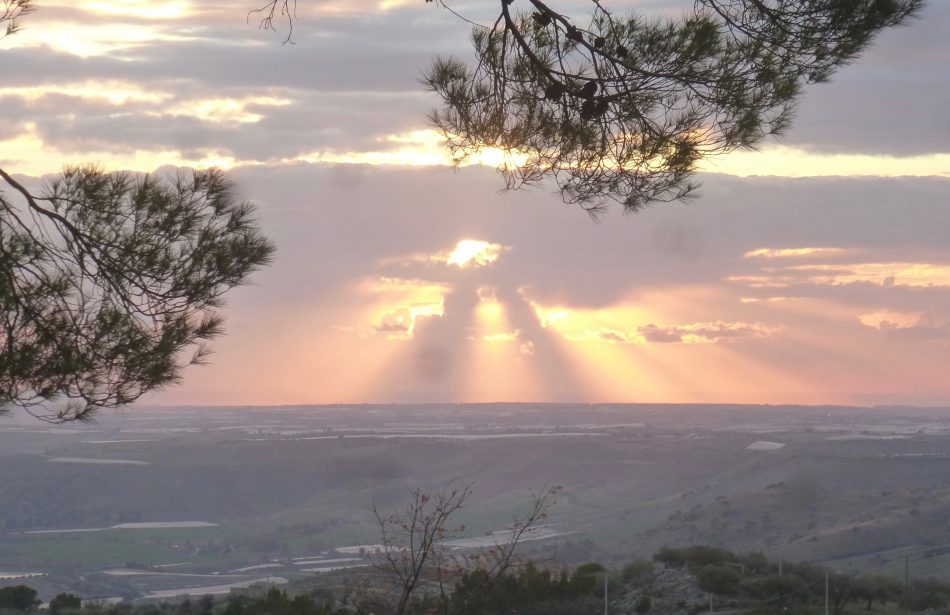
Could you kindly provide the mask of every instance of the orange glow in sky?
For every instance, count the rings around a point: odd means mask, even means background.
[[[189,168],[220,167],[235,181],[235,196],[254,204],[260,225],[277,246],[275,262],[255,274],[252,285],[229,293],[221,310],[227,324],[209,367],[186,370],[184,386],[159,394],[161,402],[262,403],[539,400],[634,401],[854,402],[863,390],[882,394],[868,403],[920,402],[917,390],[935,391],[941,404],[950,400],[945,368],[950,362],[950,145],[941,133],[950,86],[942,76],[950,60],[946,37],[950,3],[930,2],[920,22],[892,31],[831,83],[807,91],[792,130],[778,142],[701,160],[695,180],[702,186],[695,207],[663,202],[628,217],[613,203],[596,224],[548,180],[500,195],[505,180],[493,171],[525,163],[525,153],[487,146],[464,157],[454,154],[425,114],[440,101],[418,82],[432,55],[451,54],[472,61],[467,25],[433,5],[411,0],[300,2],[291,45],[281,45],[289,24],[275,14],[275,31],[262,30],[255,4],[186,0],[37,0],[38,10],[17,20],[23,31],[0,39],[0,108],[0,167],[37,189],[68,165],[93,164],[104,170],[171,175]],[[675,1],[633,3],[667,15]],[[466,15],[478,23],[493,14]]]

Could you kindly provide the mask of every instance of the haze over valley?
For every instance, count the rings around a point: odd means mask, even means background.
[[[591,560],[617,563],[649,556],[663,546],[708,544],[834,566],[847,571],[902,575],[905,556],[911,556],[911,571],[950,579],[950,424],[944,409],[697,405],[432,405],[138,408],[135,412],[103,413],[95,424],[48,427],[26,420],[7,420],[0,431],[2,509],[0,513],[0,573],[10,582],[23,578],[49,596],[64,590],[88,596],[139,599],[222,592],[259,581],[278,583],[366,564],[367,550],[380,541],[371,506],[395,510],[407,499],[407,486],[434,492],[453,482],[471,482],[475,490],[458,517],[467,528],[452,549],[470,549],[493,544],[489,533],[504,530],[530,503],[530,492],[555,484],[563,487],[546,521],[522,548],[529,554],[572,565]]]

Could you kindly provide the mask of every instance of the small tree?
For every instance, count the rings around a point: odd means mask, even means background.
[[[608,574],[607,570],[602,564],[595,562],[588,562],[577,567],[574,571],[570,578],[570,589],[573,594],[578,595],[592,594],[597,593],[598,588],[602,586],[604,576]]]
[[[69,593],[60,593],[53,598],[49,604],[50,612],[54,615],[58,615],[78,611],[82,606],[82,602],[79,597]]]
[[[638,559],[631,562],[624,566],[621,572],[621,576],[625,584],[637,587],[642,586],[650,582],[653,578],[655,572],[653,563],[647,560]]]
[[[384,609],[393,615],[403,615],[427,574],[431,573],[432,581],[438,586],[440,606],[443,612],[447,611],[449,602],[445,586],[446,561],[443,541],[448,537],[465,531],[465,525],[450,527],[450,520],[464,505],[472,490],[471,485],[453,483],[449,487],[431,494],[418,488],[410,489],[409,502],[398,512],[383,515],[374,504],[373,513],[380,529],[381,543],[377,551],[369,553],[376,561],[376,567],[388,576],[395,586],[392,599],[381,601],[377,598],[371,598],[368,589],[363,590],[363,602],[373,602],[373,610]],[[465,558],[453,566],[459,572],[465,567],[475,569],[477,574],[468,578],[468,590],[475,594],[491,592],[493,585],[503,578],[513,563],[518,545],[533,532],[545,517],[561,487],[554,486],[532,492],[532,506],[527,515],[515,519],[508,531],[492,535],[494,544],[483,552]]]
[[[762,601],[781,608],[802,603],[808,600],[810,593],[808,584],[800,577],[794,574],[788,573],[782,575],[772,574],[756,578],[743,580],[740,587],[742,592]]]
[[[403,615],[430,564],[441,557],[441,542],[448,534],[464,530],[464,526],[449,528],[448,523],[453,514],[463,507],[466,499],[471,493],[471,484],[457,484],[432,494],[427,493],[418,488],[410,489],[410,500],[401,511],[387,514],[382,513],[373,504],[373,514],[380,528],[381,544],[378,552],[373,554],[378,558],[377,567],[388,575],[396,585],[395,599],[391,606],[391,615]]]
[[[903,588],[900,604],[903,609],[915,611],[946,609],[950,601],[950,585],[935,579],[919,579],[914,581],[907,587]]]
[[[707,565],[700,569],[696,575],[697,582],[702,589],[715,594],[724,594],[731,595],[738,592],[741,576],[734,568],[728,566],[718,565]]]
[[[832,612],[835,615],[839,615],[856,595],[853,584],[854,580],[851,576],[844,573],[833,572],[828,575],[829,590]]]
[[[866,610],[871,611],[875,601],[883,604],[900,596],[902,588],[900,582],[893,578],[882,575],[866,575],[854,579],[852,583],[852,591],[856,599],[866,601]]]
[[[0,588],[0,609],[8,609],[16,611],[25,611],[34,607],[40,604],[40,600],[37,599],[37,591],[29,586],[22,585]]]

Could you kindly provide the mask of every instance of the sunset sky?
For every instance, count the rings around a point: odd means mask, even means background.
[[[229,170],[244,197],[258,204],[261,224],[278,247],[276,262],[228,298],[227,336],[215,342],[211,366],[189,369],[182,385],[147,397],[148,404],[241,404],[512,401],[950,404],[950,16],[950,2],[934,0],[906,27],[884,32],[864,56],[825,84],[807,89],[793,127],[783,139],[703,163],[701,198],[688,204],[659,205],[631,217],[614,210],[596,222],[545,188],[507,194],[492,167],[499,152],[485,152],[480,163],[454,170],[424,116],[438,102],[418,85],[421,72],[437,53],[469,58],[468,27],[449,13],[421,0],[299,0],[292,44],[281,45],[286,32],[260,31],[254,16],[255,0],[37,0],[37,11],[22,20],[23,32],[0,41],[0,168],[32,180],[71,163],[97,162],[106,168],[154,171],[179,166],[220,166]],[[692,0],[609,1],[614,8],[673,15],[692,5]],[[474,19],[488,18],[495,1],[463,0],[451,5]],[[557,0],[558,9],[581,16],[590,2]]]

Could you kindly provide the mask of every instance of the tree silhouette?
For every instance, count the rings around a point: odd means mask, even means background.
[[[531,13],[515,15],[508,0],[501,0],[501,14],[491,27],[474,26],[473,38],[476,60],[474,67],[454,58],[439,58],[425,76],[425,83],[445,104],[430,117],[447,139],[454,156],[461,159],[488,145],[520,154],[520,159],[501,167],[509,189],[553,177],[564,200],[597,212],[611,199],[634,211],[651,202],[680,199],[694,192],[693,173],[700,158],[757,144],[764,136],[781,133],[788,125],[803,84],[826,80],[837,67],[856,56],[881,28],[899,23],[922,5],[919,0],[698,0],[690,13],[678,19],[648,20],[637,14],[617,17],[596,0],[589,22],[584,28],[539,0],[527,0]]]
[[[147,392],[177,381],[184,366],[200,362],[208,352],[201,343],[220,334],[222,321],[214,311],[227,289],[245,283],[249,274],[268,262],[274,247],[257,230],[250,205],[236,201],[231,183],[216,170],[181,173],[173,180],[122,173],[107,174],[93,167],[71,168],[50,182],[42,195],[35,195],[1,168],[0,176],[19,198],[13,199],[0,190],[0,410],[12,403],[49,422],[87,419],[96,408],[126,405]]]
[[[449,556],[443,541],[465,531],[465,525],[451,526],[452,520],[464,506],[472,491],[472,484],[454,482],[440,490],[428,492],[418,488],[409,489],[409,500],[401,510],[389,513],[380,512],[374,503],[372,511],[380,531],[381,544],[370,548],[367,555],[392,584],[392,590],[386,594],[364,590],[359,600],[361,611],[402,615],[409,612],[411,603],[427,580],[438,587],[438,599],[442,612],[447,612],[449,597],[444,584],[447,576],[459,576],[468,569],[477,569],[479,574],[468,579],[467,590],[479,594],[489,594],[493,585],[501,581],[514,563],[516,551],[522,542],[530,538],[547,516],[548,511],[555,502],[561,486],[543,486],[540,490],[531,492],[531,507],[524,516],[516,517],[507,530],[491,536],[492,545],[478,553]]]
[[[473,23],[474,64],[452,57],[438,58],[424,75],[424,84],[444,102],[429,118],[446,139],[455,160],[460,161],[488,146],[510,152],[510,160],[500,167],[508,188],[516,188],[553,178],[565,202],[578,204],[595,214],[613,200],[633,212],[650,203],[682,199],[695,191],[694,173],[700,158],[749,147],[787,128],[803,85],[827,80],[838,67],[857,56],[881,29],[899,24],[920,9],[925,0],[696,0],[690,12],[678,19],[652,20],[636,14],[617,17],[599,0],[583,25],[540,0],[498,0],[499,14],[491,25]],[[290,40],[296,9],[296,0],[270,0],[258,9],[262,27],[275,28],[274,19],[285,18]],[[449,0],[426,0],[457,14]]]
[[[171,182],[158,177],[104,172],[89,166],[68,169],[50,182],[43,194],[35,195],[2,168],[0,174],[0,415],[17,405],[48,423],[89,419],[97,408],[127,405],[147,392],[179,381],[182,367],[201,362],[209,351],[202,343],[222,333],[222,319],[214,311],[228,289],[246,282],[249,274],[269,262],[274,247],[258,231],[250,205],[236,201],[231,183],[216,170],[180,174]],[[31,0],[0,0],[0,39],[18,31],[17,19],[33,10]],[[4,182],[16,198],[9,197],[2,189]]]

